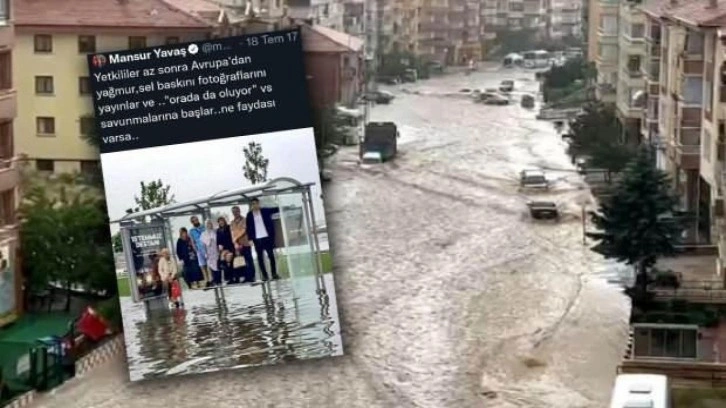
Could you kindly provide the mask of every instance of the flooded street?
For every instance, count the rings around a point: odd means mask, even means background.
[[[130,298],[123,298],[124,323],[131,381],[172,375],[191,374],[325,357],[338,356],[343,354],[332,274],[327,274],[321,277],[300,277],[293,279],[248,285],[226,287],[223,291],[188,291],[184,297],[185,309],[157,312],[147,317],[143,303],[133,303]]]
[[[455,94],[462,88],[491,88],[504,79],[516,79],[516,91],[537,89],[532,73],[489,70],[468,76],[452,75],[392,90],[398,95],[391,105],[374,107],[371,119],[396,121],[401,133],[398,158],[390,164],[366,169],[358,168],[355,148],[344,148],[330,165],[334,177],[325,194],[345,357],[129,385],[123,357],[85,378],[74,380],[57,393],[42,398],[35,406],[114,407],[143,406],[152,407],[399,407],[594,408],[607,406],[616,367],[625,351],[629,303],[611,283],[615,267],[604,263],[582,244],[581,205],[589,196],[564,151],[564,145],[550,123],[535,121],[535,112],[517,106],[483,106]],[[528,195],[518,189],[518,171],[527,168],[544,168],[555,185],[549,193]],[[525,204],[531,198],[551,199],[561,204],[565,215],[559,224],[531,221]]]

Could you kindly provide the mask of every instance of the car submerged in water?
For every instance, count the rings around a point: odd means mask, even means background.
[[[540,170],[522,170],[520,173],[520,187],[530,189],[543,189],[545,190],[549,188],[549,183],[544,172]]]
[[[559,220],[560,214],[557,204],[553,202],[547,201],[532,201],[527,204],[530,214],[533,219],[540,220]]]

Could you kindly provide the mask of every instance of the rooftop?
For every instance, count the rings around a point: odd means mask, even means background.
[[[94,27],[133,28],[177,28],[198,29],[209,28],[210,25],[200,18],[182,10],[163,0],[65,0],[60,2],[56,0],[25,0],[13,2],[15,26]]]
[[[667,0],[646,0],[642,8],[648,15],[659,17],[665,17],[677,20],[689,25],[700,27],[718,27],[726,25],[726,0],[717,0],[716,7],[712,7],[710,0],[679,0],[675,1]]]
[[[213,23],[221,22],[224,16],[224,11],[222,7],[210,1],[204,0],[162,0],[165,2],[178,9],[196,16],[198,16]]]
[[[329,28],[317,25],[303,25],[304,34],[303,35],[305,51],[312,52],[358,52],[363,50],[364,42],[360,39],[342,32],[337,31]]]

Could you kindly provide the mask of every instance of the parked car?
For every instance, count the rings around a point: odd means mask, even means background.
[[[418,73],[416,69],[406,69],[404,73],[401,78],[402,82],[417,82],[418,80]]]
[[[483,103],[487,105],[509,105],[511,101],[507,98],[501,95],[497,94],[490,94],[487,98],[483,100]]]
[[[372,91],[367,93],[364,97],[365,100],[371,102],[379,104],[389,104],[395,97],[393,94],[387,91]]]
[[[524,188],[549,189],[549,184],[544,172],[540,170],[522,170],[520,173],[520,186]]]
[[[377,78],[377,82],[382,84],[391,85],[396,85],[400,83],[401,82],[399,78],[395,76],[380,76]]]
[[[535,219],[547,219],[558,220],[560,217],[560,213],[557,204],[553,202],[545,201],[534,201],[527,204],[529,208],[530,215]]]
[[[535,97],[529,94],[525,94],[524,96],[523,94],[521,101],[521,105],[523,108],[527,108],[529,109],[534,108],[535,104]]]
[[[514,89],[514,81],[512,80],[505,80],[500,82],[499,89],[502,92],[508,93],[513,91]]]

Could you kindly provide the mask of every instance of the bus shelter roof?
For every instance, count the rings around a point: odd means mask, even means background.
[[[277,178],[261,184],[232,190],[228,190],[187,201],[170,204],[152,209],[127,214],[120,218],[110,221],[114,223],[142,220],[147,217],[164,218],[197,214],[204,208],[238,204],[245,201],[249,202],[254,198],[273,195],[308,191],[316,183],[302,183],[292,178]]]

